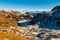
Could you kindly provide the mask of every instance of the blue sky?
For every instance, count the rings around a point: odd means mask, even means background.
[[[0,10],[7,9],[13,10],[26,11],[41,10],[50,10],[55,6],[60,5],[60,0],[0,0]]]

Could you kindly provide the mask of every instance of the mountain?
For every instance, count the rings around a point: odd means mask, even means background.
[[[23,27],[25,25],[25,26],[30,25],[28,24],[32,25],[36,24],[40,26],[38,27],[51,29],[60,30],[60,24],[59,26],[60,22],[60,6],[58,6],[54,7],[51,11],[47,12],[48,11],[43,12],[45,11],[38,13],[36,13],[36,16],[30,21],[29,22],[24,22],[20,24],[19,22],[19,25],[22,25],[23,23]],[[25,24],[26,23],[26,25]]]
[[[56,6],[50,11],[60,10],[60,6]]]
[[[21,39],[24,40],[26,36],[27,39],[26,40],[30,39],[31,38],[33,40],[31,37],[35,37],[34,40],[35,40],[36,37],[37,35],[40,36],[41,34],[44,34],[44,35],[43,35],[44,37],[47,36],[45,35],[45,31],[47,33],[47,32],[49,33],[48,31],[49,31],[53,33],[53,36],[55,32],[57,32],[57,31],[55,31],[55,30],[60,30],[60,6],[57,6],[52,9],[51,11],[42,11],[43,12],[35,11],[35,12],[27,12],[27,13],[26,12],[13,11],[13,10],[0,10],[0,34],[1,36],[0,36],[1,38],[0,39],[3,39],[4,38],[4,39],[9,39],[10,38],[11,39],[12,38],[12,40],[15,40],[16,37],[18,38],[16,40],[21,40]],[[54,32],[51,31],[51,29],[54,30]],[[40,33],[44,31],[44,33]],[[51,36],[51,34],[50,35],[48,34],[49,36]],[[21,36],[23,36],[22,38]],[[6,35],[6,36],[3,36]],[[50,29],[48,30],[48,29]],[[33,33],[31,34],[31,33]],[[6,38],[6,37],[8,37]],[[25,14],[26,13],[26,14]],[[38,27],[38,28],[37,27]],[[44,35],[45,35],[45,36]],[[15,37],[14,37],[15,36]],[[5,38],[4,37],[5,37]],[[21,37],[21,38],[20,37]],[[40,38],[40,37],[39,37]],[[40,40],[40,39],[39,40]]]

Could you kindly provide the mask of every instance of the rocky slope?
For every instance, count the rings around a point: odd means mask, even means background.
[[[60,7],[60,6],[56,6],[55,8],[50,11],[36,12],[28,12],[24,13],[26,12],[21,12],[10,10],[0,10],[0,40],[59,40],[60,38],[60,9],[59,11]],[[58,29],[58,30],[57,31],[57,29]]]
[[[15,32],[19,31],[16,29],[11,29],[11,27],[14,28],[18,27],[17,26],[17,21],[15,17],[12,17],[17,14],[13,14],[17,12],[13,11],[12,10],[13,13],[11,15],[11,11],[6,11],[2,10],[1,12],[0,10],[0,40],[28,40],[28,39],[21,36],[18,36],[11,31],[13,30],[14,32],[17,31]]]

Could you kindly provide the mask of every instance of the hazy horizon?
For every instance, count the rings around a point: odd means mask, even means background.
[[[1,0],[0,3],[0,10],[9,9],[7,10],[11,10],[24,11],[49,11],[54,7],[58,5],[60,5],[60,0]]]

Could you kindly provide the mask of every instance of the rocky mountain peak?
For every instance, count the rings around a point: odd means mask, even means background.
[[[60,6],[56,6],[50,11],[59,10],[60,10]]]

